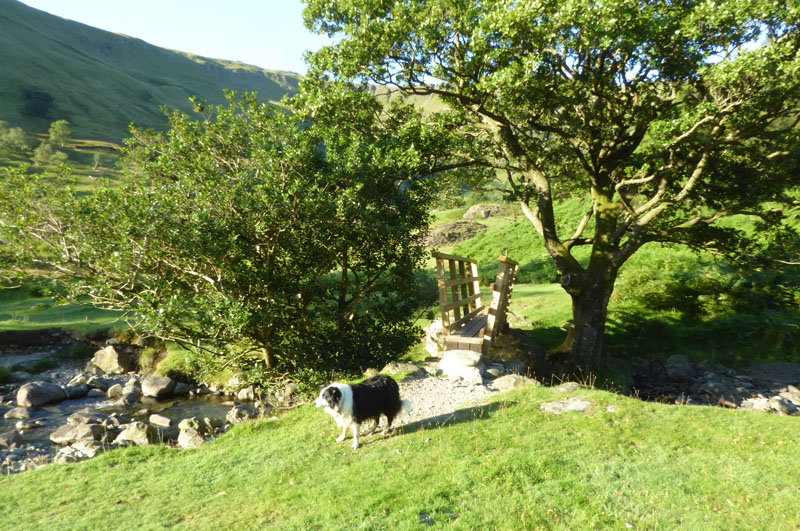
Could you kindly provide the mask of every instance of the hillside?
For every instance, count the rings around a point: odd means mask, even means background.
[[[261,100],[277,102],[287,93],[296,90],[300,76],[289,72],[269,71],[245,64],[207,58],[156,47],[138,39],[101,30],[39,11],[14,0],[0,0],[0,47],[3,51],[2,70],[0,77],[0,119],[31,132],[46,132],[51,122],[62,119],[71,122],[74,137],[117,141],[128,136],[128,127],[131,122],[143,127],[164,128],[167,122],[160,109],[162,105],[187,111],[192,110],[188,99],[194,95],[211,103],[224,102],[222,89],[258,92]]]

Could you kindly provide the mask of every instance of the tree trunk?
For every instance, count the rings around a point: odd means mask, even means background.
[[[589,372],[601,366],[603,362],[603,353],[604,337],[608,313],[608,305],[613,289],[617,273],[610,264],[605,264],[600,273],[591,267],[578,281],[566,277],[562,283],[572,299],[573,322],[562,345],[548,352],[548,358],[557,355],[566,355],[572,366],[580,371]]]

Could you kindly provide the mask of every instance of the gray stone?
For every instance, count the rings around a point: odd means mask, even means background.
[[[30,419],[34,412],[33,408],[19,406],[7,411],[4,415],[4,419]]]
[[[88,384],[90,376],[84,372],[81,372],[71,379],[67,385],[68,386],[78,385],[83,384]]]
[[[239,401],[248,402],[253,402],[255,399],[255,390],[253,385],[242,388],[238,391],[236,396]]]
[[[63,389],[54,383],[38,381],[36,382],[31,382],[20,387],[17,394],[16,402],[21,406],[35,407],[54,402],[58,402],[65,399],[66,395]]]
[[[462,218],[468,220],[481,219],[485,219],[489,217],[498,215],[503,211],[503,207],[499,205],[487,204],[476,204],[471,207],[463,214]]]
[[[226,415],[226,421],[233,425],[259,417],[258,416],[258,411],[255,407],[248,405],[236,405],[230,409]]]
[[[4,448],[13,449],[17,448],[23,444],[23,440],[19,432],[15,431],[12,431],[0,434],[0,448]]]
[[[484,376],[491,379],[496,379],[502,376],[503,376],[504,372],[505,371],[492,367],[485,371]]]
[[[665,363],[665,371],[668,377],[675,380],[685,381],[689,381],[695,378],[696,374],[693,364],[688,358],[682,355],[677,354],[669,357]]]
[[[90,388],[94,389],[98,389],[104,392],[106,392],[115,382],[109,379],[97,376],[89,376],[89,377],[86,383]]]
[[[444,334],[441,319],[439,318],[432,322],[425,331],[426,337],[426,351],[433,357],[440,358],[443,352],[444,352],[445,346]]]
[[[114,384],[107,389],[107,393],[108,398],[112,399],[117,398],[121,396],[123,392],[123,386],[120,384]]]
[[[141,388],[143,396],[159,398],[169,396],[175,388],[176,382],[170,378],[165,376],[152,375],[143,377],[141,383]]]
[[[791,402],[780,396],[774,396],[769,399],[769,404],[772,409],[780,414],[787,415],[794,415],[798,413],[798,407],[795,403]]]
[[[117,436],[114,441],[115,444],[133,444],[139,446],[145,446],[157,441],[157,431],[152,427],[142,422],[137,421],[127,424],[121,426],[122,430]]]
[[[96,351],[92,361],[95,366],[106,373],[114,374],[125,373],[135,368],[135,361],[131,355],[116,349],[112,344],[100,350]]]
[[[40,420],[29,421],[31,420],[19,420],[15,425],[16,429],[21,431],[25,430],[29,430],[38,429],[44,426],[45,424],[44,420],[38,419]]]
[[[86,396],[90,398],[106,398],[106,393],[100,389],[89,389]]]
[[[540,409],[545,412],[553,414],[560,414],[567,411],[573,411],[582,412],[588,409],[593,404],[583,397],[572,397],[554,402],[545,403],[541,404]]]
[[[60,449],[53,459],[53,462],[57,464],[67,464],[76,462],[80,461],[83,456],[81,452],[77,449],[70,446]]]
[[[104,444],[96,440],[85,439],[77,441],[70,446],[82,454],[87,458],[92,458],[103,452],[106,448]]]
[[[141,395],[137,393],[132,393],[123,393],[115,402],[116,405],[125,406],[129,406],[137,403],[140,399]]]
[[[53,443],[61,445],[68,445],[80,440],[90,439],[93,440],[99,440],[106,430],[99,424],[85,424],[75,425],[67,424],[60,427],[52,433],[49,438]]]
[[[381,373],[392,375],[396,375],[402,373],[411,373],[411,375],[417,375],[423,372],[418,366],[413,363],[401,362],[402,363],[395,362],[387,364],[382,370]]]
[[[456,364],[469,367],[477,367],[481,362],[482,357],[481,353],[468,350],[449,350],[444,353],[440,362],[440,368],[442,363],[451,364]]]
[[[172,419],[162,415],[158,414],[152,414],[149,418],[149,423],[154,426],[159,427],[164,427],[164,428],[172,426]]]
[[[461,378],[467,383],[473,385],[478,385],[482,383],[482,376],[479,369],[476,367],[471,367],[454,364],[450,364],[440,368],[445,376],[449,378]]]
[[[556,392],[566,393],[578,391],[582,389],[581,385],[575,382],[567,382],[563,383],[553,390]]]
[[[789,385],[780,391],[779,396],[799,406],[800,406],[800,389],[799,389],[793,385]]]
[[[84,397],[88,394],[89,388],[84,382],[79,384],[73,384],[67,385],[64,389],[65,394],[68,399],[75,399]]]
[[[506,391],[525,386],[534,385],[539,385],[539,381],[516,374],[509,374],[494,380],[493,385],[495,388],[501,391]]]
[[[91,407],[87,407],[72,413],[67,419],[67,423],[72,425],[87,424],[100,424],[104,421],[109,418],[109,414]]]
[[[202,421],[196,417],[191,417],[183,419],[179,422],[178,426],[180,430],[193,429],[199,432],[202,428]]]
[[[182,448],[198,448],[203,444],[204,440],[198,431],[190,427],[181,428],[177,441],[178,446]]]

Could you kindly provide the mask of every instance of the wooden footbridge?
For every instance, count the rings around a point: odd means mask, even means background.
[[[506,323],[506,317],[513,290],[514,283],[518,270],[518,263],[504,256],[499,256],[499,267],[495,282],[490,286],[492,299],[488,308],[481,303],[480,283],[477,262],[472,259],[435,252],[433,256],[436,260],[445,350],[470,350],[488,357],[489,350]]]

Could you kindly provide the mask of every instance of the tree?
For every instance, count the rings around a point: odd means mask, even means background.
[[[29,140],[28,137],[22,129],[18,127],[13,127],[6,130],[5,134],[0,135],[0,146],[5,147],[13,152],[19,153],[27,149]]]
[[[417,337],[410,319],[418,303],[413,271],[425,257],[422,240],[434,195],[429,181],[413,178],[429,173],[425,144],[439,142],[439,137],[416,137],[417,148],[396,147],[397,125],[416,121],[406,110],[386,113],[370,95],[342,90],[338,108],[348,114],[309,126],[300,116],[229,93],[227,108],[196,103],[199,121],[177,112],[171,114],[168,135],[134,129],[124,156],[126,179],[119,185],[101,187],[89,196],[71,191],[60,178],[27,175],[24,169],[9,170],[0,182],[0,235],[20,268],[34,266],[58,273],[71,297],[81,297],[103,307],[127,310],[144,331],[204,353],[198,358],[208,371],[226,364],[262,375],[314,381],[309,371],[356,370],[395,358]]]
[[[52,122],[49,129],[49,139],[51,143],[57,143],[63,148],[67,142],[71,140],[71,131],[68,120],[59,120],[58,121]]]
[[[430,119],[450,121],[464,140],[456,154],[464,161],[495,169],[508,176],[507,199],[520,202],[534,233],[541,237],[572,300],[573,323],[561,348],[575,366],[591,369],[601,364],[609,298],[621,267],[638,249],[651,242],[682,244],[722,254],[742,254],[754,237],[716,223],[727,215],[744,214],[763,218],[766,230],[791,230],[782,220],[799,204],[785,192],[798,183],[798,128],[800,92],[800,10],[795,3],[758,1],[597,2],[586,0],[535,1],[487,0],[422,0],[386,2],[378,0],[306,0],[305,24],[315,31],[343,37],[310,57],[310,76],[379,84],[409,95],[437,95],[448,108]],[[566,232],[554,216],[553,201],[569,195],[591,197],[591,207],[579,224]],[[592,250],[587,261],[576,259],[575,250],[586,245]]]
[[[35,165],[40,166],[48,166],[53,155],[54,151],[49,143],[43,141],[34,151],[32,161]]]

